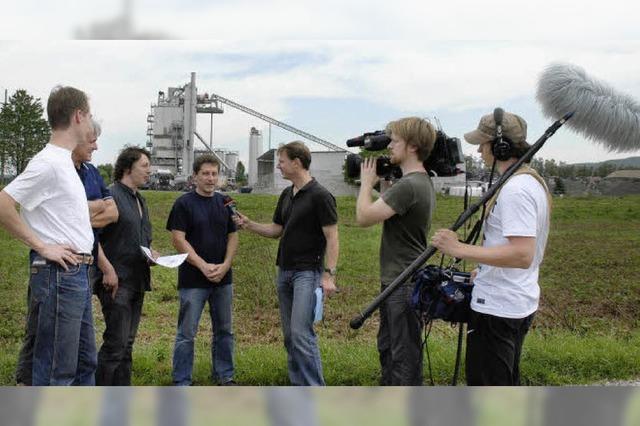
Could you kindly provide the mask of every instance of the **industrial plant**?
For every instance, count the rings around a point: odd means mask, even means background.
[[[286,143],[299,138],[308,145],[312,153],[310,172],[322,185],[335,195],[355,195],[358,187],[345,182],[343,169],[345,158],[348,153],[344,148],[212,92],[199,93],[196,84],[196,73],[192,72],[190,82],[180,87],[170,87],[166,91],[159,91],[156,103],[152,104],[147,119],[148,124],[147,133],[148,137],[147,146],[151,150],[152,174],[150,185],[151,189],[187,189],[189,184],[194,158],[203,153],[212,153],[221,164],[219,185],[222,189],[241,189],[261,193],[278,194],[290,183],[282,178],[278,170],[276,149],[264,149],[262,132],[254,126],[247,129],[248,161],[246,168],[248,175],[247,188],[238,188],[236,181],[236,171],[239,160],[239,151],[229,149],[214,142],[213,131],[214,114],[224,114],[224,106],[232,107],[265,122],[286,130],[296,135],[282,143]],[[432,179],[437,192],[448,192],[448,187],[464,185],[465,179],[463,173],[456,176]],[[197,132],[197,118],[208,119],[211,124],[209,137],[204,137]]]
[[[151,187],[155,189],[183,189],[187,187],[193,164],[194,158],[202,153],[212,153],[221,164],[221,187],[236,188],[236,170],[239,159],[239,152],[217,145],[214,140],[212,131],[207,139],[197,132],[197,119],[208,114],[212,130],[214,115],[224,113],[224,104],[300,136],[312,152],[311,174],[323,185],[336,195],[354,195],[356,188],[343,180],[343,164],[347,150],[325,140],[216,94],[209,92],[199,94],[196,85],[196,74],[192,72],[190,82],[181,87],[169,87],[166,92],[160,90],[156,103],[152,105],[147,118],[148,126],[147,131],[148,139],[147,146],[151,152],[152,172]],[[275,149],[264,150],[262,133],[255,127],[251,127],[248,131],[249,160],[247,165],[248,177],[248,185],[254,192],[269,193],[278,193],[290,183],[283,180],[277,168],[277,157]],[[316,145],[322,146],[323,150],[315,150]]]

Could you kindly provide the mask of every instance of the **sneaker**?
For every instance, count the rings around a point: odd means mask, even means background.
[[[224,382],[220,383],[220,386],[235,386],[239,385],[232,379],[230,379]]]

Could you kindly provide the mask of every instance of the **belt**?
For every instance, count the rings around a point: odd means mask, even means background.
[[[93,255],[84,253],[73,254],[74,260],[80,264],[92,265],[94,263],[94,259]]]

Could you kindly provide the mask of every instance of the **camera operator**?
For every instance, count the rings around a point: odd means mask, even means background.
[[[438,230],[432,238],[432,244],[444,253],[457,258],[478,262],[478,268],[471,274],[475,285],[472,293],[471,314],[467,336],[466,375],[468,385],[518,385],[520,380],[519,367],[522,344],[538,307],[540,290],[538,284],[539,265],[542,261],[549,229],[550,197],[544,181],[534,170],[525,165],[508,180],[488,205],[484,225],[484,238],[482,246],[469,245],[458,241],[457,235],[449,230]],[[528,151],[529,146],[526,141],[526,122],[519,116],[505,112],[502,121],[502,139],[497,138],[495,113],[483,116],[477,129],[464,135],[466,141],[479,146],[478,150],[485,164],[493,165],[501,175]]]
[[[374,202],[372,198],[372,189],[379,179],[376,174],[375,159],[365,159],[361,166],[361,186],[356,207],[356,220],[359,226],[365,227],[384,222],[380,250],[380,269],[382,290],[386,287],[426,249],[426,239],[435,203],[435,197],[432,182],[423,165],[423,161],[428,158],[436,139],[436,131],[432,123],[417,117],[409,117],[390,122],[385,130],[392,140],[388,146],[391,163],[400,167],[403,175]],[[380,325],[378,333],[378,348],[382,372],[381,385],[421,385],[423,357],[421,342],[421,322],[409,304],[413,285],[408,281],[392,293],[380,306]]]

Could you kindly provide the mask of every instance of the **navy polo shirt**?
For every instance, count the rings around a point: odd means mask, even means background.
[[[83,162],[76,170],[84,187],[87,199],[89,201],[112,198],[112,194],[105,184],[104,181],[97,168],[88,162]],[[91,253],[97,258],[98,251],[99,235],[102,229],[98,228],[93,228],[94,240],[94,245]]]
[[[229,233],[237,232],[229,209],[224,206],[224,196],[216,191],[211,198],[199,195],[196,191],[192,191],[181,196],[174,203],[167,222],[166,229],[170,231],[176,230],[184,232],[186,240],[200,257],[208,263],[220,264],[224,262],[226,253]],[[178,281],[178,288],[209,288],[214,284],[205,277],[199,269],[185,261],[179,268]],[[227,272],[219,284],[223,285],[232,283],[232,269]]]

